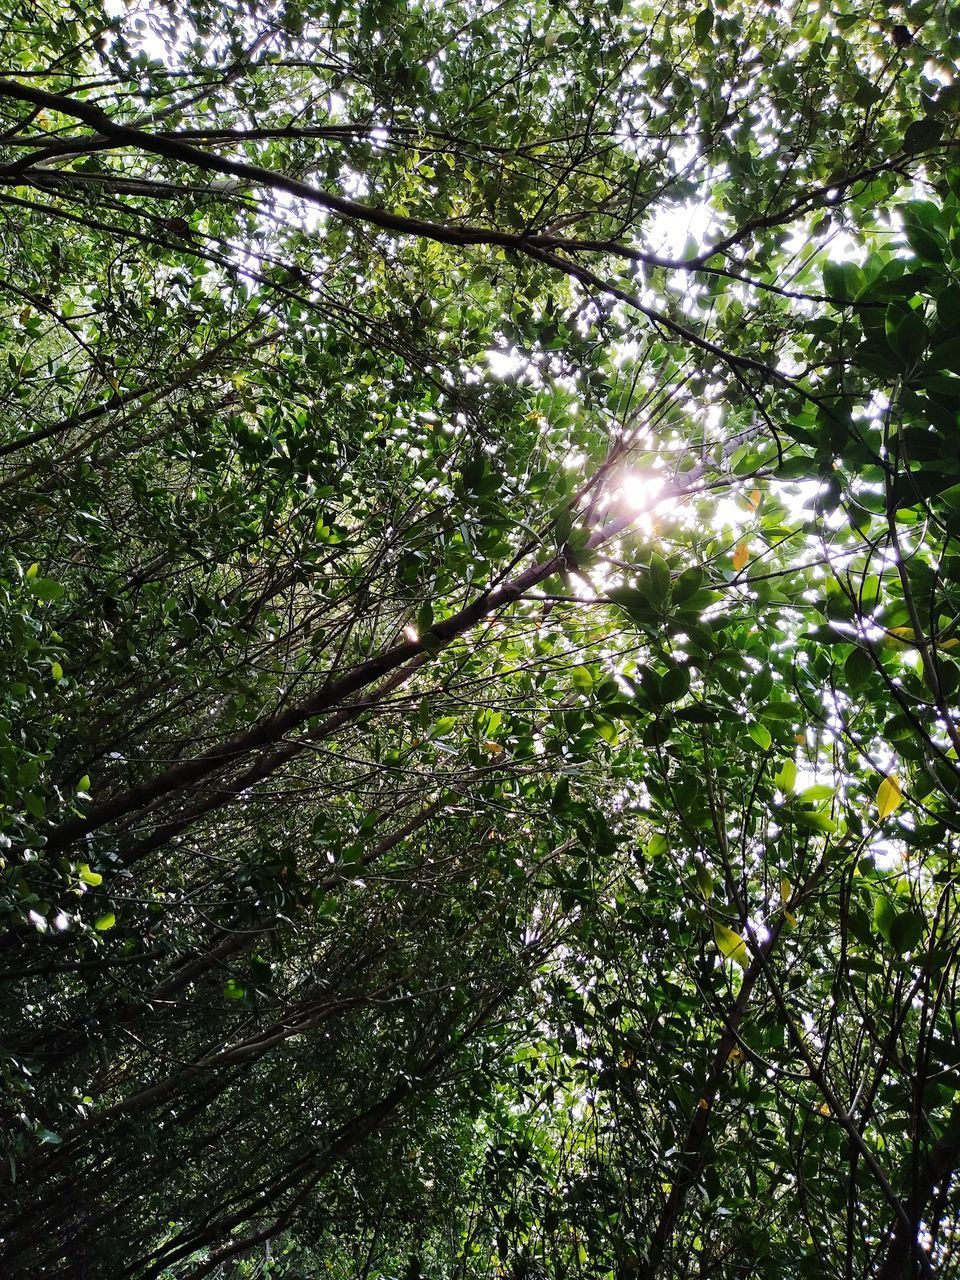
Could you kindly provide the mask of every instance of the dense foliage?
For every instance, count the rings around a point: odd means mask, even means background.
[[[0,1259],[11,1277],[589,1280],[957,1276],[960,1149],[960,215],[960,9],[943,2],[707,0],[700,9],[635,1],[154,0],[0,0],[0,404],[0,653],[0,1003],[3,1145]]]

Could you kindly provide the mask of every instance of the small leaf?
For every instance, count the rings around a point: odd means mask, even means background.
[[[107,912],[100,916],[95,923],[95,929],[100,932],[104,932],[113,928],[116,922],[116,918],[114,912]]]
[[[774,780],[778,788],[786,794],[792,794],[796,786],[797,774],[797,767],[795,762],[791,758],[784,761],[780,770],[775,777]]]
[[[747,969],[749,962],[749,957],[746,943],[740,935],[731,929],[715,921],[714,932],[716,944],[722,956],[733,961],[743,969]]]
[[[80,879],[89,886],[96,887],[102,883],[103,877],[100,873],[94,872],[87,863],[82,863],[79,868],[78,873]]]
[[[902,792],[899,780],[894,773],[886,777],[877,789],[876,800],[878,811],[878,821],[883,821],[897,810],[903,801]]]
[[[697,884],[701,894],[705,900],[709,900],[712,896],[714,883],[713,878],[708,868],[701,862],[697,860],[695,865]]]
[[[748,731],[751,737],[761,750],[766,751],[770,748],[772,740],[769,730],[762,724],[758,722],[748,724]]]
[[[39,563],[34,561],[27,570],[25,574],[25,579],[30,580],[37,577],[39,570]]]
[[[828,786],[824,784],[815,784],[801,791],[797,797],[800,802],[813,802],[831,799],[835,794],[836,788]]]
[[[889,900],[882,896],[877,896],[874,902],[873,922],[876,929],[889,944],[891,938],[891,930],[896,914]]]
[[[570,681],[574,688],[583,693],[588,693],[593,689],[594,681],[590,672],[585,666],[579,666],[570,671]]]
[[[739,572],[743,570],[748,563],[750,558],[749,547],[746,542],[742,542],[735,550],[732,557],[732,565],[735,571]]]
[[[51,665],[51,674],[54,679],[58,681],[63,678],[64,673],[61,664],[55,660]]]
[[[91,780],[89,775],[85,774],[79,781],[77,785],[77,793],[88,793],[91,785]]]
[[[671,575],[669,566],[661,555],[654,553],[651,557],[649,565],[649,580],[650,593],[652,602],[658,605],[665,601],[670,591]]]
[[[798,810],[791,815],[795,823],[824,834],[831,834],[837,831],[837,822],[821,811],[814,811]]]

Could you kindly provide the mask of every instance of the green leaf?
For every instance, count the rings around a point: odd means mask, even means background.
[[[832,799],[836,793],[836,788],[823,784],[813,784],[797,794],[797,798],[798,802],[814,802]]]
[[[886,330],[888,340],[892,348],[906,364],[912,364],[923,354],[928,342],[928,331],[922,316],[916,310],[904,310],[896,305],[887,309]]]
[[[682,666],[677,666],[666,672],[661,678],[659,691],[662,702],[667,703],[676,701],[684,696],[688,692],[690,685],[690,672],[688,667]]]
[[[99,917],[95,922],[95,929],[100,932],[104,932],[114,928],[116,921],[116,915],[112,912],[106,912]]]
[[[102,874],[92,871],[87,863],[84,863],[79,866],[78,872],[79,878],[88,885],[94,887],[99,886],[102,882],[103,878]]]
[[[651,557],[649,567],[649,580],[651,601],[658,605],[665,602],[670,590],[671,575],[669,567],[664,559],[658,554],[654,553]]]
[[[589,669],[583,666],[579,666],[571,670],[570,675],[570,682],[574,688],[583,693],[588,694],[593,690],[594,684],[594,679]]]
[[[865,280],[862,270],[855,263],[848,261],[826,262],[823,268],[823,279],[824,291],[830,298],[843,303],[853,301],[864,286]]]
[[[943,136],[944,126],[941,122],[931,117],[927,117],[912,122],[906,129],[903,142],[904,150],[909,153],[914,153],[926,150],[937,145]]]
[[[924,362],[923,370],[932,372],[946,369],[952,372],[960,371],[960,338],[953,338],[936,345]]]
[[[752,739],[763,751],[767,751],[771,747],[772,740],[770,732],[762,723],[757,722],[748,723],[748,731]]]
[[[709,870],[700,860],[696,860],[695,865],[696,877],[698,888],[704,900],[708,900],[712,897],[714,883],[712,875]]]
[[[875,672],[874,662],[867,650],[858,647],[853,650],[844,663],[844,673],[847,683],[854,689],[860,688],[867,684]]]
[[[58,600],[64,595],[64,589],[62,585],[51,579],[35,577],[28,581],[27,585],[32,594],[42,601],[51,602]]]
[[[786,759],[774,779],[777,786],[782,792],[789,795],[794,792],[796,784],[798,770],[795,762],[791,759]]]
[[[887,942],[891,943],[891,931],[896,915],[895,910],[887,898],[879,894],[874,901],[873,919],[875,928]]]
[[[926,930],[926,919],[920,912],[913,910],[898,914],[889,928],[889,941],[894,951],[901,953],[914,951],[920,942]]]
[[[821,811],[797,810],[791,812],[791,819],[798,825],[803,826],[820,833],[829,834],[835,833],[838,828],[837,822]]]

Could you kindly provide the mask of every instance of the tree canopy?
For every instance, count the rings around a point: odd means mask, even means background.
[[[325,1277],[329,1280],[900,1280],[960,1276],[960,217],[960,8],[940,0],[706,0],[701,8],[634,0],[264,0],[0,0],[0,490],[4,499],[0,559],[0,1055],[3,1143],[0,1260],[10,1277]]]

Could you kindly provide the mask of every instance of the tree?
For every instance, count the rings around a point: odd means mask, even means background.
[[[955,169],[960,23],[949,8],[722,2],[707,6],[327,3],[23,6],[10,0],[0,76],[0,201],[6,268],[0,287],[3,494],[2,959],[5,1196],[0,1256],[16,1276],[276,1276],[902,1277],[954,1275],[960,1127],[957,882],[960,409],[960,170]]]

